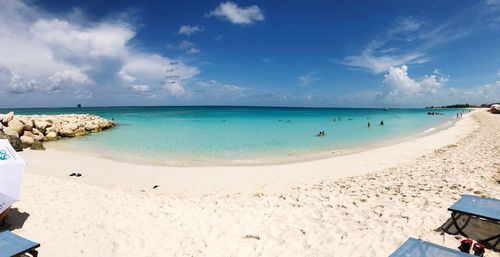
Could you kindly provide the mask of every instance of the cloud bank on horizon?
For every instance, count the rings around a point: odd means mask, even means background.
[[[294,47],[293,41],[285,42],[282,29],[289,16],[266,10],[257,4],[245,6],[234,2],[222,2],[217,6],[206,6],[207,12],[196,14],[194,22],[171,24],[171,31],[157,31],[167,35],[159,41],[160,35],[153,32],[150,38],[140,33],[149,26],[114,14],[100,19],[91,18],[78,8],[65,15],[29,2],[6,0],[0,0],[2,7],[0,13],[0,107],[49,106],[73,105],[78,102],[94,105],[164,105],[187,104],[309,106],[416,106],[470,102],[471,103],[500,102],[500,60],[492,58],[489,80],[473,80],[474,74],[461,78],[441,70],[447,63],[439,61],[446,54],[455,54],[442,50],[450,45],[498,30],[500,26],[500,4],[490,0],[457,11],[441,22],[434,22],[410,15],[394,17],[383,30],[373,28],[372,38],[365,37],[366,46],[337,53],[333,58],[315,47],[301,44]],[[264,38],[269,41],[260,48],[252,47]],[[314,41],[329,44],[320,37],[313,37]],[[278,45],[274,52],[267,49],[274,44]],[[310,27],[305,27],[303,33],[309,33]],[[157,44],[163,47],[152,47],[148,44]],[[314,57],[313,49],[319,53]],[[499,48],[490,47],[493,52]],[[415,69],[418,75],[411,75]]]

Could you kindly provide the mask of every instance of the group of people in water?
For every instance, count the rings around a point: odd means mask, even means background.
[[[384,122],[382,119],[379,124],[381,126],[385,125],[384,124]],[[371,127],[371,123],[369,121],[368,123],[368,127]]]
[[[325,132],[326,131],[320,131],[317,135],[317,137],[321,137],[326,135]],[[381,126],[383,126],[385,124],[383,120],[381,120],[379,124]],[[368,128],[372,127],[371,126],[371,124],[369,121],[368,123]],[[348,120],[352,120],[350,117]],[[333,118],[334,121],[337,119]],[[340,122],[340,117],[339,120]]]
[[[322,137],[326,135],[325,132],[326,131],[320,131],[317,135],[317,137]],[[429,112],[426,114],[431,115],[443,115],[443,113],[435,112]],[[341,121],[341,119],[339,116],[338,118],[334,117],[330,119],[334,122],[339,121]],[[456,117],[458,118],[462,118],[462,113],[466,111],[463,111],[459,113],[456,113]],[[384,126],[384,120],[381,120],[379,124],[380,126]],[[372,126],[370,122],[368,122],[367,127],[369,128]],[[366,117],[366,119],[370,120],[371,119],[370,117]],[[348,118],[348,120],[353,120],[353,118]],[[401,118],[400,116],[396,116],[397,118]],[[289,120],[288,122],[290,122]],[[469,111],[470,113],[470,110]],[[281,120],[280,121],[281,123]]]

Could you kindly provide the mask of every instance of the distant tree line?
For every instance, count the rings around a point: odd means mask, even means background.
[[[457,104],[451,105],[439,106],[435,106],[425,107],[428,108],[432,109],[435,108],[489,108],[496,103],[491,103],[489,104],[474,105],[470,104]]]

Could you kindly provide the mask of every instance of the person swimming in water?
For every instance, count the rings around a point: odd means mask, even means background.
[[[371,125],[369,121],[368,124],[368,128],[372,126]]]

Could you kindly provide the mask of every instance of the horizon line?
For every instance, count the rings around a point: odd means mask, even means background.
[[[79,107],[75,106],[56,106],[50,107],[46,106],[42,107],[0,107],[0,110],[11,109],[48,109],[71,108],[79,109],[88,108],[113,108],[136,107],[237,107],[260,108],[295,108],[318,109],[387,109],[416,109],[436,107],[438,108],[446,106],[461,105],[466,105],[464,104],[455,104],[451,105],[437,105],[414,107],[389,107],[385,106],[377,107],[337,107],[315,106],[283,106],[261,105],[119,105],[97,106],[83,106]],[[473,106],[481,106],[477,105],[471,104]]]

